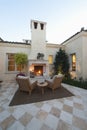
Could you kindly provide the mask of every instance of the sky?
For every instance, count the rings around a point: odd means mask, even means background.
[[[87,0],[0,0],[0,36],[3,40],[8,41],[12,41],[17,42],[15,41],[21,42],[24,40],[22,39],[27,39],[31,40],[31,34],[30,21],[33,20],[37,20],[42,21],[47,23],[46,28],[46,40],[50,43],[55,43],[59,44],[61,43],[76,33],[81,30],[82,27],[84,27],[84,29],[87,29]]]

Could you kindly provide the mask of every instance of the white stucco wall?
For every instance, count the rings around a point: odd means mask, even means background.
[[[21,45],[23,44],[19,44],[5,43],[0,43],[0,79],[1,79],[5,80],[3,79],[8,80],[14,79],[16,74],[18,73],[16,72],[8,72],[6,66],[7,68],[7,64],[6,55],[8,53],[17,53],[22,52],[27,54],[28,55],[29,55],[30,49],[30,45],[23,45],[25,44]]]
[[[59,51],[60,45],[56,44],[48,43],[46,47],[47,61],[50,54],[51,55],[53,56],[53,60],[54,60],[56,53]]]
[[[9,53],[17,53],[22,52],[27,54],[30,60],[31,46],[29,45],[20,44],[6,43],[0,43],[0,79],[7,80],[14,80],[17,73],[18,72],[8,72],[6,66],[7,68],[7,63],[5,62],[7,62],[6,58],[6,54]],[[44,53],[46,57],[45,59],[47,59],[46,63],[48,61],[48,57],[49,55],[53,55],[53,60],[55,57],[57,51],[58,53],[58,51],[61,46],[57,44],[48,44],[50,43],[46,44],[45,49],[46,51]],[[40,48],[38,45],[38,50],[41,48],[43,48],[43,44]],[[47,64],[47,66],[49,72],[49,67]],[[36,51],[35,49],[36,52],[33,52],[37,54],[37,49]],[[36,47],[34,46],[33,46],[34,48]],[[33,57],[32,58],[33,60]]]
[[[66,46],[65,49],[68,54],[70,59],[71,59],[70,56],[71,54],[75,53],[76,55],[76,71],[72,71],[71,68],[71,60],[70,63],[70,71],[74,78],[75,76],[78,80],[80,77],[83,77],[83,68],[82,57],[83,59],[82,48],[83,44],[82,41],[83,43],[82,39],[83,41],[82,37],[82,33],[81,33],[77,35],[72,38],[66,42],[65,43],[64,45]]]
[[[86,81],[87,79],[87,33],[84,33],[83,35],[83,39],[82,52],[83,53],[82,62],[83,66],[82,64],[83,68],[83,77]]]

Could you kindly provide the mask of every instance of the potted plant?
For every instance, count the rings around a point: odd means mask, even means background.
[[[15,60],[16,64],[20,66],[20,71],[20,75],[24,75],[23,74],[21,71],[22,71],[22,67],[27,64],[28,59],[27,54],[23,53],[16,53],[15,56]],[[18,73],[18,75],[19,75],[19,74]]]

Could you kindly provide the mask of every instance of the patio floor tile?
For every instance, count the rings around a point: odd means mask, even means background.
[[[57,99],[46,101],[28,104],[22,105],[13,106],[9,106],[9,104],[17,89],[18,89],[18,85],[14,82],[9,82],[5,83],[5,81],[0,88],[0,130],[5,130],[3,129],[10,130],[20,129],[23,130],[62,130],[86,130],[87,128],[87,90],[64,84],[62,84],[63,86],[75,95],[75,96]]]

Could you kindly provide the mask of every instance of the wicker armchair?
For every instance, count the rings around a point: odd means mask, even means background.
[[[16,80],[19,86],[20,91],[24,91],[29,92],[30,96],[32,91],[36,86],[37,82],[35,80],[32,84],[30,81],[29,77],[19,76],[16,78]]]
[[[63,81],[63,76],[59,77],[61,76],[56,75],[52,78],[54,79],[49,80],[45,80],[48,82],[48,87],[52,89],[53,91],[57,88],[61,87],[62,79]]]

